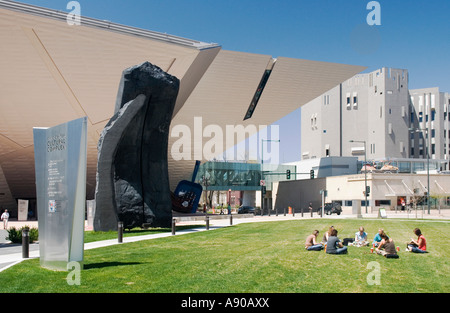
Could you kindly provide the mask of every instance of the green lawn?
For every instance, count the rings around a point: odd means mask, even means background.
[[[449,221],[349,220],[324,219],[320,220],[297,220],[284,222],[248,223],[216,230],[125,244],[85,251],[85,264],[80,285],[69,286],[66,281],[67,272],[54,272],[39,267],[39,260],[27,260],[0,273],[0,292],[41,292],[50,293],[59,292],[179,292],[234,293],[249,292],[253,293],[342,292],[400,292],[404,293],[421,292],[450,292],[450,244],[445,236],[449,228]],[[379,227],[383,227],[401,249],[399,259],[389,259],[370,253],[369,248],[349,247],[348,255],[328,255],[324,252],[308,252],[304,250],[304,240],[312,230],[317,229],[322,233],[331,225],[338,229],[340,238],[352,237],[362,223],[371,239]],[[429,254],[414,254],[404,252],[405,242],[415,235],[411,231],[416,227],[420,227],[428,242]],[[367,266],[374,260],[379,267],[380,285],[368,285],[367,276],[372,277],[374,269]]]

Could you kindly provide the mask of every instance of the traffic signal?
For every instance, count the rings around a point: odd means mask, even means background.
[[[286,173],[286,179],[290,180],[291,175],[291,171],[289,170],[287,170]]]
[[[368,197],[370,194],[370,186],[366,186],[366,191],[365,193]]]
[[[314,174],[315,176],[314,170],[310,170],[310,179],[314,179]]]

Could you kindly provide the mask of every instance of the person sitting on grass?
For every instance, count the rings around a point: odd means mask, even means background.
[[[305,249],[309,251],[320,251],[323,249],[323,245],[320,243],[316,243],[316,239],[319,233],[319,231],[318,230],[314,230],[311,235],[309,235],[306,239],[305,245]]]
[[[373,245],[377,248],[382,239],[381,236],[381,234],[385,231],[381,228],[380,228],[374,238],[372,244]]]
[[[353,243],[353,246],[359,247],[366,246],[369,244],[367,240],[367,234],[364,230],[364,227],[360,226],[359,231],[355,233],[355,239]]]
[[[380,242],[377,248],[375,249],[376,253],[384,256],[388,258],[394,258],[398,257],[395,245],[393,239],[388,237],[383,231],[380,236],[382,240]]]
[[[331,234],[331,233],[334,228],[334,226],[330,226],[329,230],[328,231],[324,233],[324,235],[322,239],[322,244],[323,244],[327,243],[328,239]]]
[[[420,253],[427,253],[426,248],[426,240],[421,231],[419,228],[414,228],[414,232],[418,237],[417,241],[416,241],[411,238],[411,241],[407,243],[407,247],[406,250],[407,252]]]
[[[348,254],[347,247],[343,245],[341,241],[337,236],[338,231],[335,229],[333,229],[329,237],[327,242],[326,253],[331,254]]]

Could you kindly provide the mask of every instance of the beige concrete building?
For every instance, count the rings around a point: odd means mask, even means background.
[[[90,200],[94,196],[98,138],[103,128],[112,116],[121,72],[128,67],[148,61],[180,79],[181,85],[171,126],[185,125],[194,131],[194,117],[201,117],[208,124],[218,125],[224,129],[228,125],[269,125],[330,89],[362,71],[365,67],[271,56],[223,50],[218,44],[203,42],[83,17],[80,25],[68,25],[67,13],[5,0],[0,0],[0,89],[0,206],[15,210],[17,199],[30,199],[30,211],[36,198],[32,127],[51,127],[84,116],[88,116],[88,146],[87,195]],[[180,160],[169,151],[169,172],[172,189],[180,180],[191,177],[196,151],[191,152],[192,158]],[[201,136],[192,136],[193,146],[202,149],[203,143],[195,145]],[[217,148],[217,155],[229,147],[224,140],[223,148]],[[267,80],[262,91],[257,92],[263,78]],[[171,137],[169,143],[169,149],[176,139]],[[245,137],[253,135],[246,132]]]
[[[430,158],[445,160],[448,166],[450,159],[450,95],[439,90],[436,86],[435,88],[427,88],[410,90],[410,116],[411,128],[415,130],[411,135],[410,140],[410,157],[427,159],[427,146],[429,146]],[[447,165],[446,169],[450,169]]]
[[[301,142],[302,160],[332,156],[358,156],[360,160],[364,160],[364,143],[350,143],[350,140],[366,142],[367,159],[375,159],[389,157],[406,158],[409,154],[409,116],[408,71],[401,69],[382,68],[372,72],[357,75],[336,86],[302,107],[301,122]]]
[[[286,181],[273,184],[272,196],[274,208],[281,209],[288,206],[294,207],[298,210],[307,208],[311,201],[315,209],[321,206],[321,199],[320,190],[328,190],[324,203],[339,202],[347,212],[351,212],[354,200],[358,202],[365,214],[365,197],[363,193],[365,186],[365,174],[355,174],[329,177],[311,180]],[[370,193],[368,197],[368,213],[378,212],[381,207],[390,210],[401,209],[401,199],[404,199],[406,204],[410,204],[422,206],[424,194],[428,191],[427,174],[418,174],[368,173],[367,178],[367,184],[370,188]],[[432,209],[444,208],[448,209],[450,205],[450,180],[448,175],[442,174],[430,174],[430,196],[433,200]]]
[[[400,205],[402,199],[408,202],[423,197],[428,188],[427,163],[427,146],[429,145],[430,194],[433,204],[447,205],[450,194],[450,176],[440,173],[449,170],[450,136],[450,102],[448,93],[440,92],[438,88],[408,89],[408,71],[403,69],[382,68],[369,73],[358,74],[328,91],[302,107],[301,135],[302,155],[302,165],[333,156],[348,157],[353,156],[358,157],[360,164],[354,175],[346,175],[326,178],[320,187],[328,191],[326,202],[336,201],[349,208],[356,199],[364,208],[366,204],[364,195],[365,185],[364,174],[359,174],[364,158],[376,167],[367,175],[367,184],[371,191],[368,200],[369,213],[382,207],[393,209]],[[308,182],[298,184],[311,196],[311,200],[302,199],[301,206],[310,201],[321,202],[317,190],[309,192]],[[384,174],[382,166],[388,164],[396,169]],[[280,186],[290,184],[283,181]],[[280,189],[280,194],[284,196],[284,192]]]
[[[442,160],[442,170],[448,170],[450,158],[450,98],[448,93],[441,92],[438,87],[408,90],[408,71],[403,69],[382,68],[370,73],[358,74],[320,96],[302,107],[301,136],[302,160],[332,156],[357,156],[360,160],[364,160],[364,150],[368,160],[380,160],[390,158],[427,158],[427,147],[429,143],[430,159],[435,160]],[[361,142],[349,142],[352,140]]]

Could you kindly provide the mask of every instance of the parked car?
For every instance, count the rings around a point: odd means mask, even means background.
[[[240,206],[238,210],[238,214],[255,214],[256,212],[255,213],[255,208],[251,206]]]
[[[331,215],[331,214],[335,213],[339,216],[342,212],[342,208],[340,204],[336,202],[332,203],[325,203],[324,209],[324,213],[327,215]],[[319,207],[317,211],[319,215],[320,213],[321,215],[322,208],[323,207]]]

